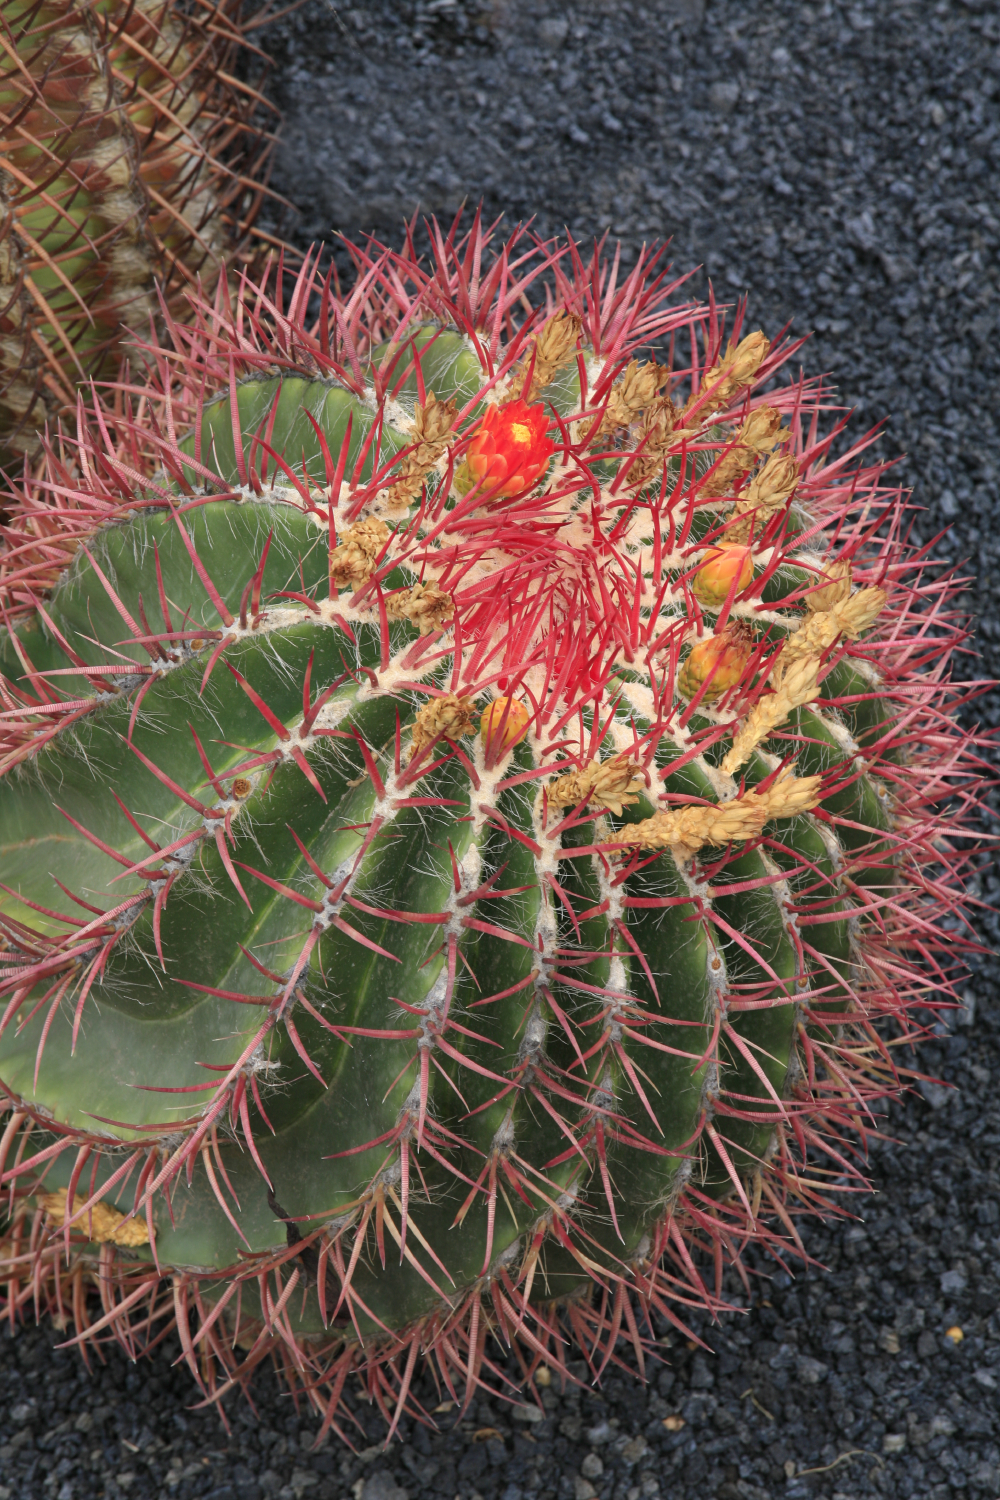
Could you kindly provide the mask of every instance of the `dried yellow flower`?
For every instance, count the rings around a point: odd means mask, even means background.
[[[784,454],[771,456],[753,478],[747,490],[736,503],[733,515],[742,518],[727,530],[727,540],[734,541],[747,541],[755,529],[760,532],[772,515],[789,501],[797,486],[799,475],[798,461],[791,455]]]
[[[330,575],[338,585],[350,585],[356,588],[366,581],[375,570],[376,561],[382,552],[391,532],[384,522],[376,518],[370,518],[350,526],[339,545],[330,554]]]
[[[594,762],[582,770],[570,773],[552,782],[548,789],[548,803],[556,808],[577,806],[584,803],[606,810],[620,818],[624,807],[635,803],[638,798],[634,795],[646,785],[638,766],[624,755],[605,762]]]
[[[745,719],[722,763],[724,773],[734,774],[749,758],[758,745],[782,723],[794,709],[814,700],[818,694],[822,654],[842,636],[854,639],[873,624],[885,603],[885,591],[871,587],[835,602],[829,609],[805,617],[796,631],[787,638],[772,673],[773,694],[760,699]],[[840,579],[830,588],[839,588],[844,580]]]
[[[786,662],[793,657],[822,654],[842,635],[854,640],[874,623],[886,602],[886,592],[879,588],[866,588],[837,603],[830,609],[805,617],[795,632],[787,638],[782,651],[782,660]]]
[[[796,816],[817,806],[820,800],[822,778],[818,775],[799,778],[788,768],[766,791],[753,790],[727,803],[688,807],[661,813],[616,833],[614,841],[635,844],[644,849],[669,849],[681,859],[689,858],[705,845],[718,846],[742,842],[758,836],[768,821]]]
[[[439,738],[453,740],[472,732],[474,707],[473,698],[450,694],[431,699],[421,707],[414,721],[410,753],[411,759]]]
[[[110,1242],[125,1247],[135,1247],[149,1243],[149,1231],[145,1219],[131,1218],[127,1220],[122,1212],[103,1202],[99,1202],[74,1221],[73,1227],[79,1230],[94,1243]],[[59,1189],[49,1193],[38,1194],[37,1199],[48,1215],[54,1226],[60,1227],[65,1223],[67,1193],[66,1189]],[[81,1206],[87,1199],[78,1198],[75,1202]]]
[[[839,560],[825,567],[819,577],[829,581],[821,587],[812,587],[803,600],[810,612],[817,613],[829,611],[851,595],[852,571],[850,563],[845,560]]]
[[[439,629],[454,616],[454,604],[451,596],[433,584],[417,583],[409,589],[390,596],[386,599],[386,612],[390,620],[407,619],[416,625],[421,635],[429,634]]]
[[[782,671],[781,658],[775,672],[775,692],[758,700],[734,738],[733,744],[722,763],[722,771],[732,776],[749,758],[761,741],[767,739],[795,708],[814,700],[819,694],[819,657],[808,656],[789,661]]]

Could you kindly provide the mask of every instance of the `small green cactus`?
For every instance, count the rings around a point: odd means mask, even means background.
[[[7,1276],[54,1289],[100,1260],[105,1310],[91,1323],[79,1297],[77,1341],[116,1334],[132,1349],[160,1311],[165,1276],[191,1371],[218,1397],[272,1350],[334,1427],[346,1373],[358,1369],[392,1424],[406,1408],[416,1355],[434,1359],[448,1389],[474,1389],[490,1336],[522,1344],[526,1371],[562,1361],[567,1330],[598,1374],[624,1330],[643,1351],[643,1318],[721,1302],[718,1269],[747,1240],[794,1241],[794,1212],[831,1207],[822,1183],[846,1169],[844,1137],[898,1081],[880,1028],[942,986],[958,944],[939,919],[960,907],[967,862],[957,812],[974,806],[976,773],[945,666],[960,632],[944,605],[951,585],[925,576],[899,537],[900,495],[817,423],[829,397],[820,382],[773,383],[796,344],[779,346],[677,296],[654,255],[628,273],[565,245],[509,244],[492,259],[479,221],[464,239],[435,232],[432,269],[408,253],[360,253],[356,288],[341,302],[307,263],[285,308],[274,290],[249,286],[146,355],[160,378],[80,435],[80,479],[64,474],[57,453],[18,497],[0,573],[4,607],[0,800],[0,1077],[9,1113],[0,1170],[13,1193]],[[643,353],[691,346],[691,362],[658,364]],[[830,1151],[832,1171],[804,1160],[814,1145]]]

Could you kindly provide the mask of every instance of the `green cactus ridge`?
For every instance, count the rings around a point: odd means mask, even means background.
[[[479,1307],[499,1335],[534,1318],[529,1361],[560,1360],[555,1303],[567,1305],[596,1369],[634,1291],[647,1311],[668,1309],[673,1288],[717,1305],[686,1247],[770,1234],[760,1213],[817,1201],[794,1151],[863,1123],[865,1104],[892,1086],[892,1066],[871,1044],[880,1014],[899,1020],[921,984],[903,946],[924,915],[914,854],[934,820],[912,714],[939,712],[906,652],[919,627],[906,588],[875,596],[899,576],[898,554],[872,538],[871,509],[898,504],[864,468],[853,482],[806,425],[819,386],[757,393],[788,351],[766,351],[732,388],[755,334],[724,347],[718,316],[674,305],[649,271],[602,321],[588,302],[583,272],[549,315],[489,343],[491,285],[476,308],[399,256],[393,271],[416,282],[396,343],[379,333],[351,364],[279,307],[256,349],[203,311],[185,380],[155,397],[185,437],[152,439],[149,482],[111,461],[77,502],[95,523],[45,600],[27,608],[24,578],[11,585],[0,650],[11,728],[0,786],[1,1080],[12,1111],[3,1180],[15,1183],[20,1226],[46,1213],[48,1257],[96,1255],[93,1204],[115,1208],[121,1298],[173,1272],[182,1310],[240,1292],[249,1367],[283,1319],[327,1422],[336,1422],[334,1363],[421,1347],[446,1368],[475,1367]],[[738,443],[749,400],[789,417],[781,450],[799,466],[793,502],[757,518],[754,583],[716,611],[699,611],[689,587],[704,544],[742,512],[710,479]],[[701,340],[704,361],[617,430],[605,424],[634,352],[683,320]],[[791,702],[730,775],[722,766],[741,726],[792,677],[778,668],[813,630],[821,686]],[[736,620],[748,642],[732,688],[685,702],[675,684],[694,644]],[[808,609],[831,535],[854,566],[854,591],[825,611]],[[541,405],[549,437],[500,471],[483,434],[520,442]],[[230,1383],[241,1376],[230,1306],[205,1339]],[[627,478],[649,447],[653,416],[670,410],[672,425],[656,475]],[[572,348],[523,401],[532,366],[568,325]],[[536,477],[507,495],[503,477],[531,460]],[[435,402],[453,401],[444,438],[429,431]],[[462,499],[453,475],[464,460],[477,486]],[[84,1215],[62,1229],[60,1189]],[[432,584],[441,613],[426,619],[419,602]],[[849,622],[867,601],[875,612],[860,635]],[[206,377],[220,394],[197,404]]]

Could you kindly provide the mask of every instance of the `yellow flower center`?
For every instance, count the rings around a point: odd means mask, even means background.
[[[519,423],[512,423],[509,430],[511,438],[515,443],[523,445],[530,445],[532,440],[531,431],[526,425]]]

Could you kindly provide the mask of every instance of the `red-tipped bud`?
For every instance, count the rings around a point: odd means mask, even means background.
[[[455,484],[463,495],[479,484],[484,495],[492,498],[507,497],[521,492],[536,482],[545,471],[555,447],[547,435],[548,419],[543,404],[528,405],[522,400],[516,400],[502,406],[493,405],[488,408],[473,437],[465,459],[456,472]]]
[[[729,596],[735,580],[734,596],[746,588],[753,578],[752,552],[748,546],[722,544],[708,549],[702,562],[691,581],[692,592],[702,605],[715,609],[720,607]]]
[[[503,696],[496,699],[481,717],[480,732],[486,752],[487,761],[494,764],[525,736],[530,720],[530,713],[525,704],[517,698]]]
[[[702,695],[701,702],[713,702],[739,683],[743,677],[752,652],[753,642],[749,628],[737,621],[720,635],[707,637],[695,645],[682,667],[677,680],[678,692],[687,699],[693,698],[708,680],[708,685]]]

